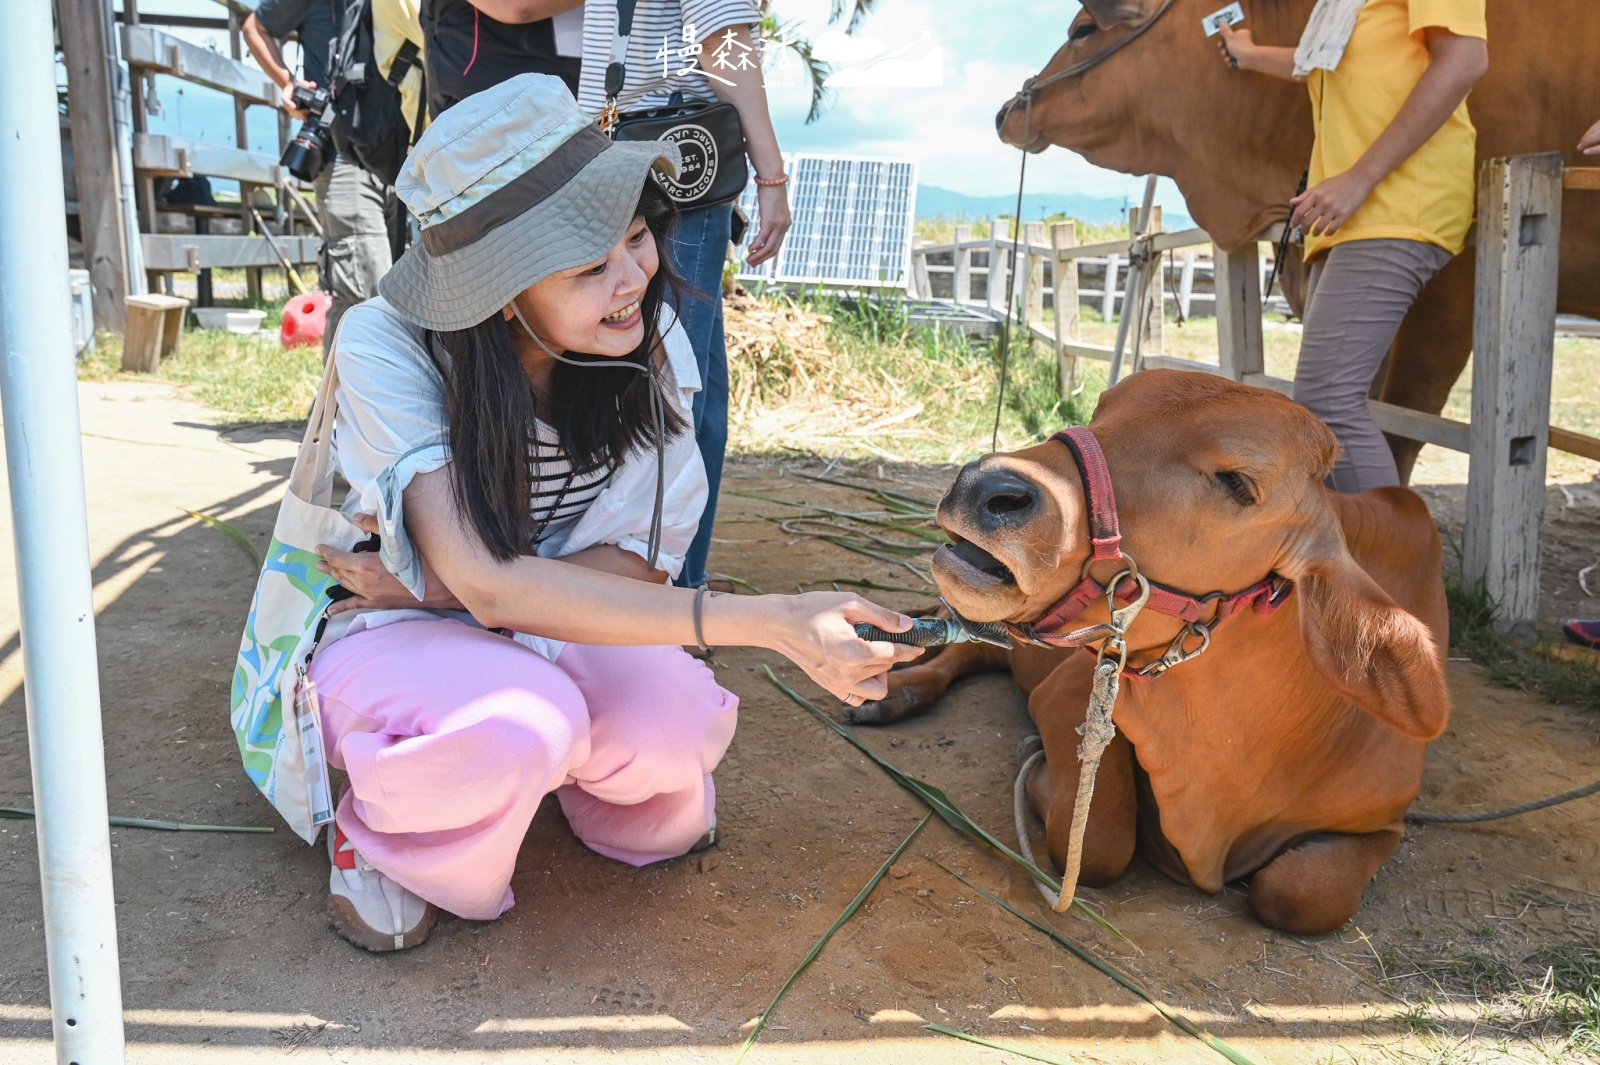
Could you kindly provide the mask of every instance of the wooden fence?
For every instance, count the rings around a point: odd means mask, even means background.
[[[1468,580],[1480,580],[1499,608],[1498,624],[1506,628],[1538,619],[1539,549],[1545,503],[1546,453],[1551,447],[1600,462],[1600,439],[1549,425],[1562,189],[1600,189],[1600,169],[1564,169],[1559,153],[1488,159],[1479,174],[1472,415],[1468,423],[1371,400],[1373,418],[1386,433],[1468,454],[1469,472],[1463,566]],[[1216,248],[1211,255],[1212,301],[1218,321],[1218,362],[1206,363],[1167,356],[1162,347],[1167,270],[1147,268],[1168,252],[1211,243],[1199,228],[1164,234],[1156,211],[1141,235],[1136,212],[1130,223],[1133,239],[1080,245],[1072,222],[1045,225],[1028,223],[1012,260],[1010,225],[997,221],[988,236],[977,239],[963,226],[949,245],[913,245],[911,287],[915,296],[933,298],[933,278],[948,271],[954,301],[1006,315],[1007,276],[1013,268],[1016,318],[1031,339],[1054,347],[1064,393],[1077,386],[1083,359],[1110,362],[1114,381],[1125,359],[1130,369],[1161,368],[1212,373],[1288,393],[1293,382],[1266,375],[1262,347],[1262,292],[1266,271],[1258,242],[1228,254]],[[1115,281],[1090,291],[1079,287],[1079,267],[1099,260],[1102,278],[1115,278],[1119,262],[1137,265],[1123,298],[1119,345],[1086,344],[1080,336],[1079,301],[1092,294],[1109,320],[1117,305]],[[1194,300],[1195,269],[1180,275],[1177,304]],[[927,261],[942,254],[952,257],[948,266]],[[1274,226],[1262,239],[1276,241],[1282,229]],[[973,264],[974,253],[987,255],[984,267]],[[975,277],[987,282],[976,299]],[[1049,295],[1051,321],[1043,312]]]
[[[912,237],[912,269],[907,285],[909,297],[927,300],[946,300],[989,309],[989,263],[1000,261],[994,311],[1003,312],[1004,283],[1010,271],[1012,231],[1008,222],[996,221],[987,235],[973,236],[972,226],[958,226],[955,241],[929,245]],[[1165,311],[1182,319],[1214,315],[1216,266],[1208,238],[1202,234],[1195,244],[1173,246],[1170,241],[1181,234],[1164,234],[1161,266]],[[1078,293],[1081,303],[1098,309],[1103,319],[1112,320],[1125,298],[1129,258],[1127,240],[1090,246],[1096,249],[1113,249],[1103,254],[1086,254],[1076,257]],[[1037,294],[1035,322],[1043,323],[1045,309],[1054,310],[1055,263],[1048,225],[1028,222],[1017,256],[1026,260],[1016,283]],[[1263,288],[1271,268],[1271,257],[1264,255],[1257,258]],[[958,298],[957,253],[963,258],[961,294]],[[1269,300],[1273,310],[1288,310],[1281,296]],[[1159,232],[1160,207],[1155,208],[1156,227]]]
[[[69,107],[80,232],[93,287],[96,326],[120,330],[125,326],[124,297],[152,289],[171,290],[174,273],[196,273],[201,305],[210,303],[210,268],[243,267],[250,299],[261,299],[261,268],[278,265],[278,258],[250,215],[252,206],[272,226],[279,246],[294,264],[316,261],[321,229],[301,193],[308,188],[278,166],[278,156],[249,151],[246,111],[252,106],[273,108],[277,114],[277,146],[280,153],[289,136],[289,116],[278,108],[278,90],[262,71],[245,63],[240,27],[255,5],[244,0],[218,0],[219,16],[140,15],[137,0],[124,0],[114,24],[108,0],[58,0],[62,58],[68,73]],[[234,144],[216,144],[147,131],[147,78],[160,73],[231,96],[234,110]],[[238,180],[239,204],[181,205],[160,202],[155,183],[162,178],[197,176]],[[174,26],[226,31],[230,54],[224,56],[164,31]],[[163,224],[163,218],[187,217],[179,232]],[[211,233],[214,224],[231,232]]]

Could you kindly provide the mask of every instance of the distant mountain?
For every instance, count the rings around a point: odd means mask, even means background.
[[[1022,215],[1025,220],[1035,220],[1057,213],[1095,223],[1114,223],[1124,220],[1124,210],[1130,206],[1137,207],[1137,203],[1118,198],[1100,198],[1068,193],[1024,193]],[[1002,213],[1009,215],[1017,208],[1015,194],[972,196],[933,186],[919,184],[917,188],[916,213],[917,218],[965,218],[994,217]],[[1168,230],[1190,226],[1188,215],[1164,209],[1164,226]]]

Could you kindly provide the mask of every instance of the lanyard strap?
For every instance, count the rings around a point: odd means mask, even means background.
[[[576,465],[572,464],[568,474],[552,505],[533,533],[532,538],[532,545],[536,548],[562,505],[575,479],[577,471]]]
[[[626,76],[626,55],[631,36],[636,0],[617,0],[616,8],[617,14],[610,59],[605,74],[604,87],[609,103],[622,93]]]

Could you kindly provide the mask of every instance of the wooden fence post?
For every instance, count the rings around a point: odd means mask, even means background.
[[[1463,565],[1467,580],[1480,581],[1498,608],[1496,626],[1502,631],[1539,620],[1540,535],[1543,523],[1562,197],[1562,157],[1558,152],[1487,160],[1479,175],[1477,266],[1474,325],[1472,409]]]
[[[1065,345],[1080,341],[1078,261],[1062,257],[1062,253],[1076,246],[1078,242],[1073,220],[1051,224],[1053,307],[1060,393],[1064,398],[1077,387],[1079,371],[1078,357],[1068,352]]]
[[[67,82],[78,213],[86,263],[92,281],[95,327],[121,332],[127,323],[124,298],[128,293],[128,253],[124,224],[110,59],[116,53],[108,35],[104,8],[100,0],[61,0],[58,20]]]
[[[248,150],[247,105],[236,96],[231,96],[235,121],[235,144],[241,150]],[[235,10],[230,9],[228,19],[231,58],[242,61],[244,54],[242,39],[242,16]],[[239,186],[240,200],[240,217],[244,233],[248,235],[255,231],[250,211],[255,186],[241,182]],[[250,267],[245,270],[247,298],[255,303],[263,300],[262,271],[260,267]],[[280,145],[287,140],[285,134],[288,113],[279,111]],[[282,177],[286,183],[297,180],[285,171]],[[283,196],[279,193],[278,197],[280,204]]]
[[[1043,321],[1044,257],[1035,253],[1033,247],[1044,243],[1045,234],[1043,222],[1029,222],[1024,229],[1024,267],[1019,276],[1022,283],[1022,315],[1031,350],[1032,337],[1031,326]]]
[[[1114,320],[1116,308],[1116,293],[1117,277],[1120,266],[1120,256],[1115,253],[1106,255],[1104,274],[1105,280],[1103,285],[1102,302],[1102,318],[1106,323]]]
[[[1011,265],[1009,261],[1011,232],[1009,222],[1004,219],[994,219],[991,223],[989,239],[989,271],[987,276],[986,303],[989,310],[1002,316],[1009,313],[1007,302],[1007,281]]]
[[[953,288],[952,299],[957,305],[971,302],[971,248],[967,246],[972,239],[972,227],[968,225],[957,225],[954,232],[953,245]]]
[[[1220,369],[1225,377],[1251,384],[1264,373],[1261,318],[1261,297],[1258,243],[1252,240],[1232,253],[1214,248],[1214,280]]]

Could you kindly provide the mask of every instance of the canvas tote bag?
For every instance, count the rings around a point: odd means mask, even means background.
[[[335,580],[316,568],[318,543],[349,550],[368,535],[334,508],[332,439],[336,404],[337,369],[330,357],[287,486],[244,630],[231,691],[231,720],[247,775],[295,832],[314,844],[321,827],[334,819],[314,689],[304,674],[324,628]]]

